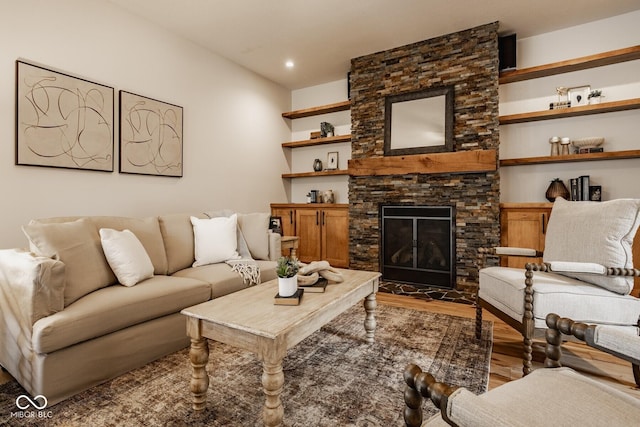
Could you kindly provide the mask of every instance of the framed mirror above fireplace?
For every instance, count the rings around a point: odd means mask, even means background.
[[[389,156],[453,151],[454,101],[454,86],[449,86],[431,88],[413,92],[387,96],[385,102],[384,155]]]

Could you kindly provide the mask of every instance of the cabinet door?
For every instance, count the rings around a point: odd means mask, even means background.
[[[549,213],[549,209],[540,209],[538,210],[516,211],[506,210],[502,212],[501,219],[502,236],[501,237],[501,245],[513,247],[532,248],[540,251],[544,251],[544,242]],[[501,265],[510,267],[523,268],[527,262],[542,262],[542,258],[508,257],[502,257]]]
[[[284,236],[295,236],[296,231],[295,222],[295,210],[291,208],[272,208],[272,216],[276,216],[281,218],[282,232]]]
[[[337,210],[330,209],[321,211],[322,231],[322,259],[328,261],[332,266],[349,268],[349,227],[348,210],[345,209]]]
[[[303,262],[307,263],[313,261],[321,260],[321,228],[320,223],[321,212],[319,209],[307,208],[302,208],[295,211],[296,219],[296,234],[299,238],[299,245],[297,253],[299,259]]]

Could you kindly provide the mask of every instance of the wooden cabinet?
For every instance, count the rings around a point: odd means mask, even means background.
[[[348,205],[338,204],[271,204],[272,215],[282,217],[284,235],[288,235],[284,228],[292,213],[293,217],[293,235],[298,236],[299,240],[297,252],[298,257],[301,261],[306,263],[319,260],[327,260],[332,266],[348,268],[349,264],[349,236]]]
[[[552,203],[504,203],[500,205],[501,246],[529,248],[544,251],[544,244],[547,225],[551,211]],[[510,267],[523,268],[527,262],[542,262],[542,258],[506,257],[502,257],[501,265]]]

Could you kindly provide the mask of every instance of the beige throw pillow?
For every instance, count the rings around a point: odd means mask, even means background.
[[[86,219],[81,219],[76,221],[64,223],[38,223],[34,222],[22,227],[23,231],[30,243],[30,250],[37,255],[53,258],[61,261],[65,264],[66,282],[64,293],[64,303],[65,307],[87,294],[96,290],[115,283],[116,279],[108,264],[101,247],[98,231],[93,224]]]
[[[127,229],[120,231],[112,229],[103,228],[99,230],[103,250],[107,260],[111,268],[115,274],[120,284],[128,287],[133,286],[146,279],[153,277],[154,267],[148,254],[140,241],[133,232]]]
[[[270,213],[250,213],[248,214],[238,214],[238,224],[241,230],[253,259],[260,260],[269,260],[269,237],[268,232],[270,217]]]
[[[554,203],[548,225],[545,240],[544,261],[583,262],[600,264],[606,267],[629,268],[633,267],[632,250],[632,243],[640,222],[640,199],[619,199],[603,202],[589,202],[567,201],[559,197]],[[593,274],[565,273],[564,274],[623,295],[629,294],[633,288],[633,278],[604,276]]]

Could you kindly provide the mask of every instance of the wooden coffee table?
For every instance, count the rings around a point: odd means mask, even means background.
[[[205,408],[209,379],[206,369],[209,353],[207,338],[256,353],[263,364],[262,384],[266,398],[263,410],[264,426],[276,426],[282,423],[284,411],[280,396],[284,383],[282,361],[288,350],[363,299],[366,313],[364,323],[367,341],[373,343],[376,325],[375,316],[376,302],[380,273],[354,270],[341,270],[345,282],[328,285],[325,293],[305,293],[299,306],[274,305],[274,297],[277,293],[277,279],[182,310],[182,314],[187,315],[187,334],[191,337],[190,360],[193,368],[190,389],[193,396],[193,409],[199,411]]]

